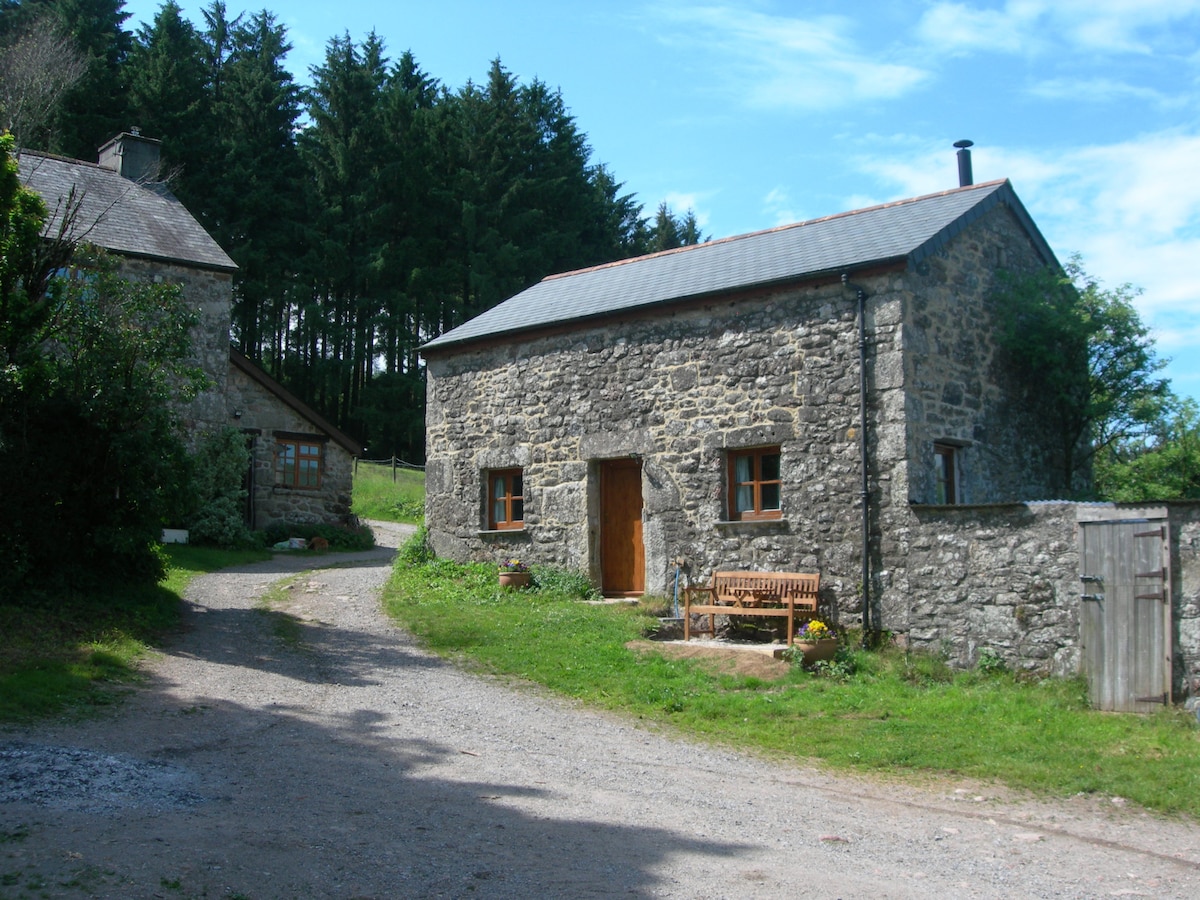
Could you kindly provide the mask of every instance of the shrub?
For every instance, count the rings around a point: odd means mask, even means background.
[[[368,525],[360,524],[355,526],[343,525],[311,524],[276,522],[264,529],[265,545],[269,547],[293,537],[303,538],[308,541],[315,537],[320,537],[328,541],[330,551],[351,552],[370,550],[375,546],[374,534]]]
[[[229,548],[249,546],[253,540],[244,520],[244,505],[246,492],[241,485],[250,460],[243,435],[237,429],[227,428],[203,437],[191,459],[190,493],[194,499],[194,507],[183,520],[189,530],[189,539],[192,543],[213,545]]]

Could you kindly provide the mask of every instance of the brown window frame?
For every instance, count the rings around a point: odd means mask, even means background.
[[[771,521],[782,519],[782,495],[781,448],[777,445],[729,451],[727,472],[728,482],[728,513],[730,521]],[[774,457],[773,467],[776,477],[764,477],[764,459],[768,457]],[[749,490],[751,504],[745,509],[739,510],[739,493]],[[750,470],[745,478],[738,475],[739,460],[750,460]],[[778,507],[766,507],[764,503],[769,502],[771,493],[774,493]]]
[[[524,474],[522,468],[490,470],[488,474],[487,510],[488,528],[492,530],[520,530],[524,528]],[[497,504],[502,506],[503,518],[497,516]],[[518,483],[514,486],[513,479],[517,479]],[[498,484],[502,490],[497,494]]]
[[[959,503],[958,477],[959,471],[959,447],[947,443],[935,442],[933,446],[934,454],[934,505],[955,505]]]
[[[299,490],[319,490],[322,484],[324,464],[324,442],[315,438],[275,435],[274,455],[275,486],[285,488]],[[315,466],[304,465],[315,461]]]

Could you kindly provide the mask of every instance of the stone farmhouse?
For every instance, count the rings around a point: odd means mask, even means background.
[[[68,235],[101,248],[117,257],[123,277],[178,284],[201,319],[193,337],[197,360],[209,379],[209,388],[180,410],[184,428],[191,440],[229,426],[243,431],[253,458],[244,482],[247,489],[246,523],[260,529],[276,522],[340,524],[349,521],[353,459],[362,454],[360,446],[279,385],[277,381],[230,345],[233,275],[238,267],[158,178],[160,142],[125,132],[101,148],[98,164],[22,150],[18,160],[22,181],[41,196],[52,215],[46,233],[56,233],[64,216],[73,217]]]
[[[1058,263],[1008,181],[971,184],[968,154],[962,185],[949,191],[547,278],[427,345],[427,526],[434,551],[459,561],[512,557],[584,571],[608,596],[666,595],[728,569],[819,573],[820,614],[840,626],[862,624],[970,666],[986,647],[1013,667],[1064,674],[1086,672],[1097,707],[1143,712],[1200,690],[1200,503],[1145,507],[1061,502],[1049,470],[1051,436],[1023,402],[998,344],[995,290],[1000,275]]]

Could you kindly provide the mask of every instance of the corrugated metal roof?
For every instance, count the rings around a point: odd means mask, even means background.
[[[79,207],[73,237],[120,254],[184,263],[208,269],[235,270],[237,266],[182,204],[168,191],[156,185],[142,185],[96,164],[28,151],[21,151],[18,160],[21,181],[41,196],[53,218],[48,224],[46,234],[56,233],[73,189]]]
[[[976,185],[777,228],[549,277],[425,345],[422,349],[437,349],[485,338],[615,314],[669,302],[821,276],[900,260],[912,265],[937,250],[974,219],[999,203],[1012,208],[1049,264],[1055,260],[1053,254],[1006,180]]]

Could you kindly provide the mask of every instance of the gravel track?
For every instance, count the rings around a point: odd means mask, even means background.
[[[117,708],[93,719],[0,731],[0,897],[338,897],[873,897],[1200,897],[1200,826],[1150,816],[1103,797],[1052,803],[1022,802],[988,787],[947,781],[918,788],[843,777],[676,739],[615,716],[591,712],[531,688],[467,674],[423,651],[379,612],[378,594],[403,529],[374,522],[383,548],[369,553],[329,555],[333,567],[296,574],[314,560],[286,557],[198,578],[189,589],[185,631],[146,667],[147,680]],[[275,582],[297,577],[279,610],[291,618],[291,628],[256,608],[256,599]]]

